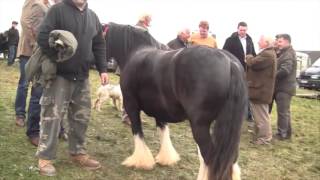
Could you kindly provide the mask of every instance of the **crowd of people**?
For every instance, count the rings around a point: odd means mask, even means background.
[[[291,38],[289,34],[279,34],[273,37],[262,35],[258,42],[260,53],[256,54],[252,38],[247,34],[248,26],[246,22],[239,22],[237,26],[237,31],[233,33],[226,40],[222,48],[234,55],[239,61],[245,69],[249,92],[249,96],[248,113],[246,117],[248,124],[249,131],[254,133],[254,137],[252,143],[259,145],[266,144],[270,144],[273,137],[279,140],[283,140],[290,139],[292,134],[291,129],[290,103],[292,98],[295,94],[296,86],[296,57],[295,52],[291,45]],[[171,49],[185,48],[191,45],[205,45],[210,47],[217,48],[216,41],[214,37],[208,35],[209,25],[206,21],[199,22],[199,32],[190,35],[190,29],[184,29],[179,32],[176,39],[174,39],[167,44]],[[273,100],[277,105],[277,132],[272,135],[271,122],[270,116]]]
[[[101,166],[99,162],[87,154],[84,145],[86,132],[90,118],[91,108],[91,100],[89,80],[90,55],[94,54],[95,65],[100,75],[101,84],[108,84],[105,37],[107,27],[102,26],[97,15],[88,7],[87,0],[54,0],[55,5],[51,6],[48,0],[25,0],[20,21],[22,29],[20,38],[16,27],[19,22],[13,21],[12,26],[8,32],[9,42],[9,50],[8,65],[13,65],[16,56],[19,60],[20,77],[17,87],[15,106],[16,117],[15,122],[17,126],[22,127],[27,126],[27,135],[31,143],[37,147],[38,166],[41,175],[52,176],[56,175],[56,170],[52,162],[56,157],[57,146],[59,137],[64,137],[68,139],[70,156],[73,161],[90,170],[99,169]],[[291,45],[291,37],[287,34],[278,34],[275,38],[263,35],[259,38],[259,53],[256,54],[252,38],[247,34],[248,25],[244,22],[240,22],[237,27],[237,31],[227,38],[222,49],[228,51],[236,57],[245,69],[249,92],[248,114],[245,118],[253,124],[255,137],[252,143],[259,145],[270,143],[273,137],[282,140],[290,139],[292,132],[291,128],[290,105],[292,97],[295,93],[295,75],[296,65],[295,52]],[[26,79],[25,67],[33,53],[33,48],[38,46],[49,59],[57,64],[56,77],[43,87],[35,85],[31,86],[31,94],[28,111],[26,108],[26,102],[29,83]],[[209,23],[202,20],[199,24],[199,31],[192,34],[188,28],[180,29],[176,37],[166,45],[172,49],[188,48],[193,45],[203,45],[218,49],[216,38],[209,34]],[[78,42],[78,48],[74,55],[66,61],[57,63],[57,49],[50,46],[48,41],[51,31],[56,29],[70,31]],[[144,14],[139,19],[135,27],[148,31],[152,19],[150,14]],[[273,136],[271,125],[270,112],[273,100],[277,105],[277,131]],[[68,136],[65,135],[62,120],[66,116],[69,124]],[[127,114],[123,112],[123,121],[130,124]]]

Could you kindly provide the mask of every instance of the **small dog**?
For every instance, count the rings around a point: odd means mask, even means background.
[[[95,101],[94,106],[93,108],[100,112],[101,110],[101,104],[106,101],[110,98],[112,99],[114,105],[118,111],[122,111],[123,107],[123,99],[121,91],[120,85],[115,85],[107,84],[109,85],[101,86],[99,87],[97,91],[97,98]]]

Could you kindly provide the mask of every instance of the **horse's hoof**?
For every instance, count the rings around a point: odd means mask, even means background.
[[[125,165],[123,166],[134,168],[146,170],[152,170],[154,167],[155,163],[153,159],[148,161],[139,160],[141,161],[133,160],[135,159],[132,156],[128,157],[123,163],[122,161],[122,165]]]
[[[157,163],[163,166],[170,166],[176,164],[180,159],[180,158],[179,154],[175,153],[177,154],[173,154],[169,156],[166,156],[159,154],[156,156],[156,163]]]

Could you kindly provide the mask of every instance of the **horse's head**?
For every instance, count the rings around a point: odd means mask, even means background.
[[[145,47],[154,47],[158,49],[165,49],[166,46],[161,44],[152,37],[149,32],[143,29],[134,27],[129,25],[122,25],[114,23],[109,23],[106,33],[106,46],[107,46],[106,50],[107,58],[115,58],[119,65],[121,70],[125,65],[129,55],[138,49]]]

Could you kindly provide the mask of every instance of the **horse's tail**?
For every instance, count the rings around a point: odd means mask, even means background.
[[[232,170],[233,165],[236,161],[238,156],[238,151],[240,139],[241,130],[242,122],[244,118],[244,113],[246,112],[247,100],[247,89],[242,69],[235,63],[231,62],[231,67],[230,72],[231,76],[227,99],[218,115],[217,119],[212,127],[212,133],[211,137],[213,142],[213,147],[210,158],[212,157],[208,164],[209,176],[209,180],[228,180],[232,179]]]

